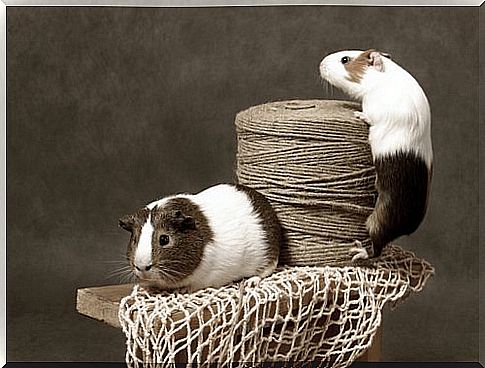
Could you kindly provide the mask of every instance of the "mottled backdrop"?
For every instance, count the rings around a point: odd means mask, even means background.
[[[478,360],[478,141],[478,8],[453,8],[299,7],[191,8],[7,8],[7,181],[8,325],[7,360],[124,361],[124,337],[120,331],[75,313],[75,288],[118,282],[107,275],[116,267],[110,261],[122,259],[129,235],[116,227],[118,217],[155,198],[174,192],[199,190],[215,183],[233,180],[236,148],[234,115],[249,106],[275,100],[297,98],[342,98],[324,89],[318,74],[318,63],[325,54],[341,49],[374,47],[388,52],[417,78],[427,92],[432,107],[435,162],[431,206],[426,219],[416,234],[397,242],[416,252],[436,266],[436,275],[423,292],[384,314],[383,360]]]

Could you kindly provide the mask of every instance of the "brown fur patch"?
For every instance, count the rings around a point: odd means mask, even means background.
[[[359,56],[353,59],[344,65],[344,66],[347,71],[349,75],[347,79],[353,82],[358,83],[362,80],[366,70],[371,64],[372,66],[372,61],[369,55],[376,50],[372,49],[369,49],[360,54]]]
[[[411,234],[418,228],[426,213],[429,194],[431,171],[427,167],[423,159],[413,152],[399,152],[394,154],[376,158],[374,162],[377,176],[377,185],[378,197],[375,208],[366,223],[373,244],[374,252],[373,257],[379,256],[386,245],[398,237]]]
[[[209,226],[208,220],[197,205],[187,198],[173,198],[166,203],[161,209],[152,209],[152,222],[154,229],[154,233],[152,243],[154,265],[157,269],[161,280],[168,285],[172,285],[181,281],[192,273],[199,265],[202,259],[205,246],[213,240],[213,233]],[[158,240],[161,235],[169,235],[171,244],[168,246],[160,246]],[[181,218],[191,219],[191,221],[181,221]]]
[[[164,285],[169,289],[174,287],[185,278],[193,273],[200,263],[206,245],[213,240],[213,233],[206,218],[199,207],[187,198],[172,198],[161,208],[154,208],[150,211],[146,208],[141,209],[129,217],[133,218],[132,236],[128,245],[127,254],[132,270],[134,266],[134,257],[142,227],[151,213],[151,222],[154,229],[152,240],[152,253],[153,267],[157,279],[149,280],[140,280],[143,285],[154,285],[159,286]],[[161,235],[167,235],[170,239],[170,244],[165,246],[158,244]]]
[[[244,185],[238,184],[235,185],[236,189],[245,193],[249,198],[255,210],[262,219],[261,224],[264,230],[269,248],[269,262],[259,271],[264,272],[267,268],[277,264],[281,245],[283,237],[282,234],[282,228],[275,212],[273,208],[265,196],[253,189]]]

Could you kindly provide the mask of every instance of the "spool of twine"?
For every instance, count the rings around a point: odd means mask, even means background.
[[[280,252],[280,264],[297,266],[318,265],[348,265],[353,255],[349,250],[359,243],[368,249],[372,246],[364,223],[374,207],[377,196],[375,189],[375,173],[368,138],[368,125],[352,115],[359,108],[359,104],[343,101],[305,100],[294,100],[269,103],[252,107],[238,114],[235,121],[237,132],[238,149],[237,154],[237,175],[239,183],[247,185],[263,193],[273,205],[285,232],[285,241]]]

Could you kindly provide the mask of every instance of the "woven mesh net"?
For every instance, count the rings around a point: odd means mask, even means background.
[[[178,292],[157,294],[150,294],[138,286],[134,287],[132,294],[121,301],[119,312],[120,323],[127,339],[126,363],[130,366],[156,366],[178,362],[186,362],[200,365],[246,363],[252,365],[263,362],[316,362],[325,367],[347,367],[369,348],[382,318],[382,309],[387,302],[394,303],[405,298],[412,291],[420,291],[434,271],[430,264],[395,245],[390,245],[385,250],[382,257],[373,264],[359,267],[315,267],[283,266],[266,279],[251,278],[217,289],[206,289],[190,294]]]

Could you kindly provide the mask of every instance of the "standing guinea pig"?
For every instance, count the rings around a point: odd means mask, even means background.
[[[433,157],[430,128],[431,122],[429,103],[424,92],[416,80],[405,70],[391,60],[389,55],[372,49],[365,51],[343,51],[331,54],[324,58],[320,65],[321,76],[330,83],[362,103],[362,112],[356,112],[356,116],[369,124],[369,140],[377,176],[376,185],[378,196],[375,208],[366,223],[373,245],[373,257],[379,256],[384,246],[401,235],[408,235],[415,231],[423,219],[426,212],[432,172]],[[368,258],[367,252],[360,247],[353,259]]]
[[[142,286],[151,289],[166,289],[185,288],[192,291],[208,287],[218,287],[246,277],[256,276],[263,277],[270,275],[277,266],[282,233],[281,227],[273,208],[264,196],[251,188],[241,185],[220,184],[204,190],[197,194],[178,194],[155,201],[131,215],[125,216],[119,220],[119,226],[131,232],[127,255],[132,271]]]

